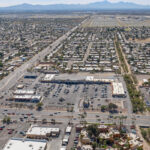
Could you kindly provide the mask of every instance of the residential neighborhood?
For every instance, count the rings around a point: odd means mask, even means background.
[[[104,8],[107,3],[107,10],[96,10],[98,3],[86,4],[71,4],[37,5],[23,4],[6,8],[0,7],[0,109],[0,150],[150,150],[150,17],[149,8],[143,9],[144,5],[137,9],[140,5],[136,4],[132,10],[133,4],[128,2],[119,2],[102,1],[100,6]],[[114,8],[117,4],[118,9],[110,9],[109,5]],[[120,10],[122,5],[125,10]],[[69,7],[69,11],[64,9]],[[53,9],[54,5],[57,10]]]

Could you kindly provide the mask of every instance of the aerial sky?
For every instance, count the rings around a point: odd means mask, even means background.
[[[84,4],[94,2],[103,1],[105,0],[0,0],[0,7],[15,5],[24,3],[35,4],[40,4],[44,5],[49,4],[56,4],[60,3],[71,4]],[[113,2],[117,2],[121,1],[126,2],[131,2],[144,5],[150,5],[150,0],[109,0],[107,1]]]

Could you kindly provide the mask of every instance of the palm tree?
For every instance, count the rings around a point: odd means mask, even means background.
[[[116,123],[117,117],[118,116],[113,116],[114,121],[113,119],[114,123],[114,125],[118,124]]]

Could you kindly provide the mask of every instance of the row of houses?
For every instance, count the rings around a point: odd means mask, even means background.
[[[143,143],[141,139],[136,135],[138,134],[130,133],[125,133],[123,137],[118,129],[111,126],[104,125],[100,125],[97,127],[99,134],[99,139],[104,140],[110,141],[110,143],[114,143],[119,146],[118,147],[122,148],[126,150],[130,149],[133,150],[140,148],[143,148]],[[78,147],[79,150],[93,150],[92,143],[93,140],[92,139],[89,135],[87,130],[84,126],[78,125],[76,127],[76,131],[80,133],[80,135]],[[108,143],[109,147],[108,145],[109,148],[104,148],[105,150],[109,149],[110,150],[114,150]],[[130,148],[127,148],[126,146],[128,142]]]
[[[150,36],[149,32],[149,28],[144,27],[146,28],[138,27],[140,28],[131,28],[131,29],[130,33],[129,31],[118,33],[118,36],[121,43],[121,45],[125,54],[129,64],[130,64],[132,72],[140,74],[148,74],[150,71],[150,47],[149,40]]]
[[[84,19],[82,18],[73,18],[75,19],[69,18],[68,19],[61,17],[63,18],[56,19],[58,18],[42,18],[42,22],[37,18],[18,18],[12,17],[14,18],[1,18],[0,27],[0,33],[1,31],[0,40],[0,60],[4,67],[0,67],[2,75],[3,76],[13,71],[18,67],[31,58],[40,51],[47,47],[64,34],[77,25]]]
[[[76,72],[81,71],[85,72],[85,71],[89,72],[94,71],[98,71],[111,72],[118,71],[119,69],[118,61],[115,48],[114,41],[114,32],[104,32],[108,30],[105,28],[79,28],[71,34],[64,42],[60,49],[58,54],[53,56],[47,60],[53,63],[62,71],[74,71]]]

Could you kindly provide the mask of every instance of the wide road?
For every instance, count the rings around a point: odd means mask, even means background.
[[[28,61],[26,62],[22,65],[16,69],[15,68],[14,72],[10,73],[10,74],[0,81],[0,92],[6,91],[7,90],[11,87],[16,84],[19,79],[27,72],[27,69],[31,67],[37,63],[38,61],[43,59],[44,57],[52,52],[56,52],[54,53],[58,52],[53,50],[60,44],[73,32],[80,26],[85,22],[85,19],[82,23],[77,26],[73,28],[61,37],[58,39],[53,43],[49,46],[37,54]]]
[[[105,124],[110,123],[118,123],[119,125],[120,120],[118,117],[118,116],[122,116],[122,114],[117,114],[113,115],[108,113],[94,112],[87,112],[86,116],[82,120],[81,115],[83,113],[79,112],[72,112],[62,111],[48,110],[38,111],[34,110],[22,109],[8,108],[6,112],[5,110],[7,109],[1,108],[0,111],[0,119],[1,121],[4,117],[6,115],[10,114],[15,113],[15,115],[10,115],[11,119],[20,121],[19,120],[24,117],[24,115],[31,113],[33,114],[33,116],[29,116],[28,119],[24,119],[25,121],[29,120],[34,121],[34,117],[35,118],[40,121],[45,118],[46,119],[49,121],[51,121],[51,119],[55,119],[57,122],[68,123],[66,122],[80,123],[80,121],[86,120],[87,122],[92,123],[100,123]],[[125,125],[132,125],[133,123],[140,126],[150,126],[150,116],[139,115],[133,114],[127,115],[127,118],[123,121]]]

